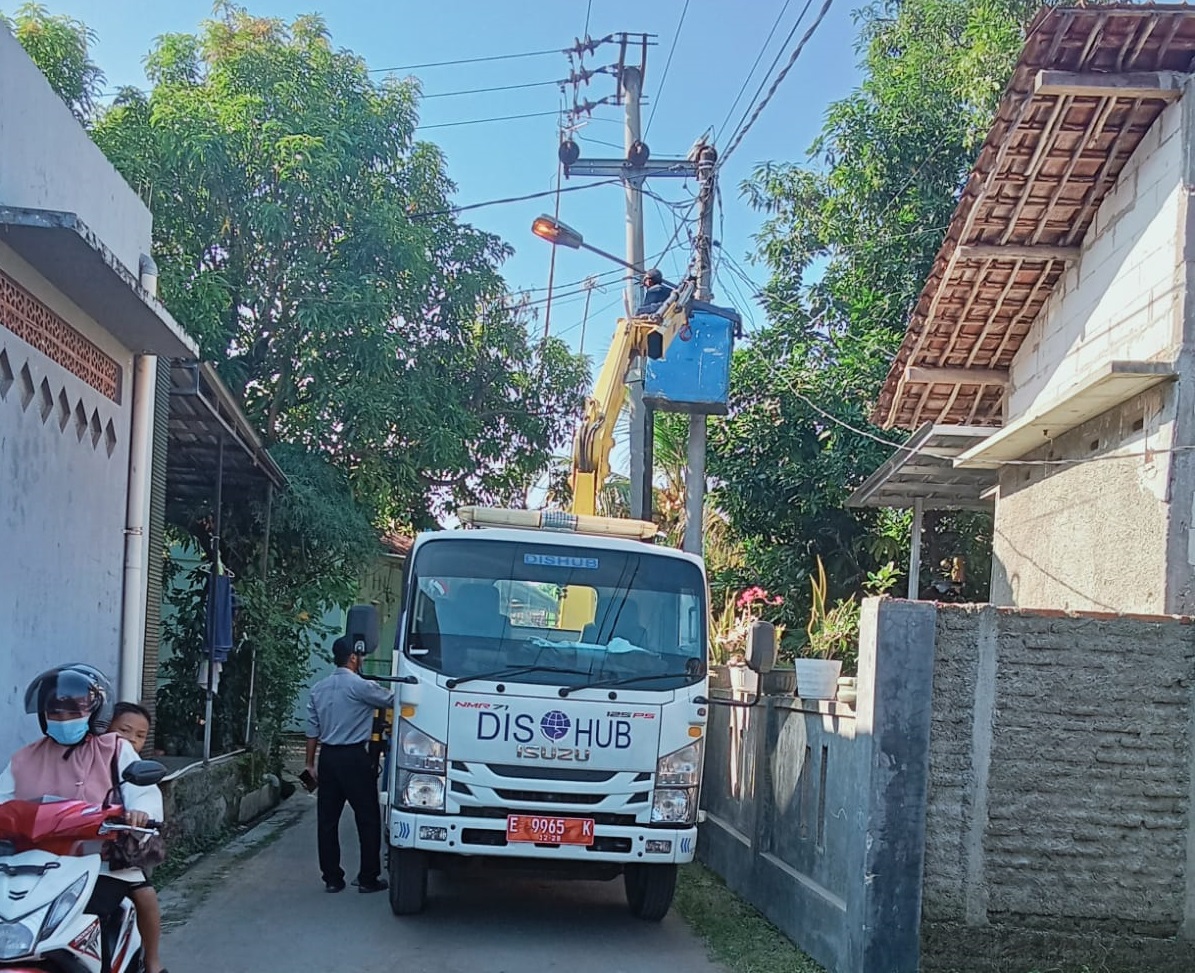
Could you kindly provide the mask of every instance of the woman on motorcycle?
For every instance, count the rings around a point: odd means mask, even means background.
[[[142,828],[151,820],[161,820],[163,813],[162,795],[157,786],[137,786],[121,780],[125,769],[140,758],[130,743],[119,735],[107,733],[115,704],[111,683],[101,671],[84,663],[71,663],[46,671],[32,681],[25,692],[25,711],[38,716],[43,738],[18,750],[0,776],[0,800],[37,800],[48,797],[102,804],[110,799],[122,805],[127,824]],[[104,872],[136,889],[148,882],[143,871],[134,868],[110,871],[105,864]],[[112,793],[119,781],[119,797]]]

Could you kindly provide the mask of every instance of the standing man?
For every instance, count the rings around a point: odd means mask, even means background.
[[[306,769],[318,783],[317,800],[319,862],[327,893],[338,893],[345,889],[345,875],[340,862],[339,824],[346,800],[353,809],[360,845],[360,866],[357,883],[359,893],[379,892],[389,887],[380,874],[381,820],[376,777],[367,748],[372,729],[375,710],[392,706],[394,694],[359,676],[361,656],[355,652],[353,640],[347,635],[337,638],[332,649],[337,670],[313,686],[308,709]],[[316,764],[317,748],[319,752],[318,770]]]

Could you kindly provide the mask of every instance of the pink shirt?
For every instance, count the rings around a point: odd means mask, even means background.
[[[105,801],[113,787],[113,763],[123,739],[107,734],[99,736],[89,734],[81,743],[69,749],[45,736],[13,754],[11,765],[15,800],[35,800],[48,796],[99,804]]]

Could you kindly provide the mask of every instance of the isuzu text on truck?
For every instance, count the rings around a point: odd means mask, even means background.
[[[466,507],[461,521],[479,528],[422,534],[413,545],[392,673],[397,692],[389,752],[386,818],[391,907],[396,914],[417,913],[425,907],[429,867],[448,867],[474,859],[574,877],[611,879],[623,874],[630,911],[643,919],[660,920],[671,906],[679,865],[694,859],[708,708],[706,670],[709,610],[703,562],[696,556],[642,542],[656,530],[643,522]],[[765,645],[756,664],[768,668],[772,646]]]

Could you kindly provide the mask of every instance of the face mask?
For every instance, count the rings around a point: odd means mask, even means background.
[[[87,734],[89,726],[89,718],[84,717],[65,721],[47,721],[46,730],[48,736],[63,746],[73,746],[82,741]]]

